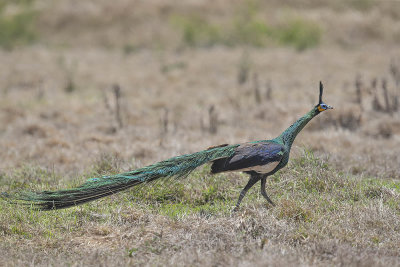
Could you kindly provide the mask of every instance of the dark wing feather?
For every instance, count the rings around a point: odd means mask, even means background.
[[[264,141],[266,142],[251,143],[247,143],[240,145],[232,156],[226,158],[222,158],[214,161],[211,167],[211,172],[216,173],[228,171],[239,171],[241,170],[264,165],[275,162],[279,162],[282,158],[285,149],[283,145],[272,142]]]

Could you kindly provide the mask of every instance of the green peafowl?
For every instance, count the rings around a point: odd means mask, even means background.
[[[121,174],[90,179],[80,186],[76,188],[55,191],[27,192],[8,197],[17,201],[22,201],[40,210],[48,210],[65,208],[89,202],[121,191],[140,184],[147,183],[166,177],[185,177],[198,167],[206,163],[211,163],[211,174],[235,171],[245,172],[251,176],[248,183],[240,193],[235,209],[236,211],[249,189],[261,179],[261,194],[272,206],[274,204],[265,191],[266,178],[287,165],[291,147],[297,135],[312,118],[324,111],[333,108],[322,101],[323,86],[320,81],[319,103],[306,114],[295,122],[280,135],[272,140],[264,140],[232,145],[223,145],[212,147],[202,151],[175,157],[141,168]]]

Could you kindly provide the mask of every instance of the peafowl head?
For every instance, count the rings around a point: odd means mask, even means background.
[[[321,81],[320,83],[320,87],[319,102],[315,107],[318,111],[318,113],[322,112],[329,109],[333,109],[333,107],[326,104],[322,101],[323,87],[323,85]]]

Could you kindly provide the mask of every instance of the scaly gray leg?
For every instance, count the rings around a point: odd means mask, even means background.
[[[260,177],[256,175],[251,174],[250,179],[245,187],[240,193],[239,198],[236,205],[234,209],[234,211],[237,211],[239,207],[242,200],[246,194],[249,189],[257,182],[259,181]]]
[[[275,206],[275,205],[272,201],[268,196],[265,189],[266,183],[266,178],[268,177],[264,177],[262,178],[261,179],[261,193],[264,198],[273,206]]]

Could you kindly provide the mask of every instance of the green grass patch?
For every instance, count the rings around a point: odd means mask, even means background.
[[[280,43],[284,45],[291,46],[295,47],[298,51],[303,51],[303,50],[317,46],[320,43],[322,35],[322,31],[319,25],[311,21],[301,18],[294,19],[289,19],[285,24],[281,26],[276,29],[274,34]]]
[[[11,49],[16,46],[30,44],[37,38],[37,34],[34,27],[35,20],[36,14],[31,7],[31,1],[15,1],[13,2],[4,0],[0,2],[0,46],[6,49]],[[4,11],[7,5],[15,5],[18,11],[14,13],[10,14],[6,14]]]
[[[180,30],[182,34],[182,40],[184,44],[192,47],[195,46],[209,46],[221,42],[222,38],[221,39],[220,29],[215,25],[209,22],[205,19],[198,16],[194,15],[190,17],[181,15],[174,15],[169,19],[172,25]]]
[[[293,200],[284,200],[282,201],[281,201],[279,206],[280,212],[279,210],[278,218],[282,219],[300,221],[312,221],[312,213],[310,209],[301,207],[298,202],[297,202]]]
[[[371,9],[375,4],[376,6],[376,1],[374,0],[350,0],[346,1],[349,6],[353,8],[357,9],[361,11],[367,11]]]
[[[261,19],[258,13],[259,5],[256,1],[247,1],[238,8],[232,22],[228,23],[233,26],[230,29],[228,26],[228,32],[225,34],[227,37],[226,43],[231,46],[238,45],[248,45],[258,47],[263,47],[269,44],[271,36],[272,30],[263,19]]]
[[[171,25],[181,33],[183,45],[194,47],[200,47],[216,45],[223,45],[230,46],[245,45],[257,47],[263,47],[277,45],[291,46],[300,51],[319,45],[322,35],[322,30],[319,25],[307,19],[300,17],[286,19],[278,25],[270,26],[259,12],[257,2],[251,1],[246,1],[238,10],[233,18],[224,22],[213,22],[199,14],[177,14],[171,15],[170,20]]]

